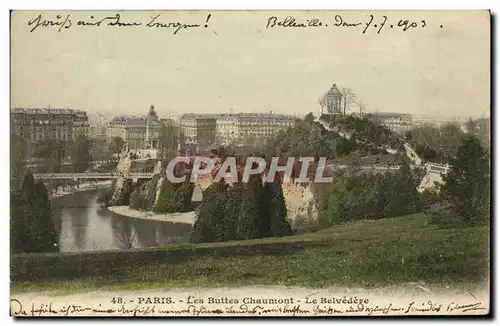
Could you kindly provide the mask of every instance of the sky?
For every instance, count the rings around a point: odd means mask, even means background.
[[[91,113],[145,115],[152,103],[161,117],[183,113],[268,112],[303,115],[308,112],[319,112],[318,100],[335,83],[342,88],[350,88],[364,104],[369,112],[402,112],[442,119],[456,116],[489,117],[490,105],[490,17],[488,11],[396,11],[390,12],[370,11],[304,11],[300,12],[238,11],[150,11],[96,12],[14,11],[11,16],[11,107],[49,107],[82,109]],[[288,16],[294,17],[297,22],[318,18],[322,27],[266,27],[268,19],[273,16],[282,21]],[[186,24],[200,24],[199,28],[180,29],[175,36],[172,28],[146,27],[147,23],[160,13],[155,22],[180,22]],[[95,22],[118,13],[122,22],[141,22],[142,26],[128,27],[106,26],[117,19],[106,19],[100,26],[79,26],[77,21]],[[36,27],[39,14],[41,20],[66,21],[64,26]],[[404,31],[397,25],[400,20],[419,25]],[[363,23],[356,27],[338,27],[339,17],[346,23]],[[362,33],[371,13],[375,16],[365,34]],[[384,15],[388,16],[385,25],[378,33]]]

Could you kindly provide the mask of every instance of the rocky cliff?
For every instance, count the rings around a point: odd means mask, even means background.
[[[124,147],[117,166],[117,172],[119,176],[113,188],[113,194],[110,205],[130,205],[131,209],[152,211],[157,203],[165,177],[165,166],[162,166],[162,162],[158,160],[153,172],[153,178],[149,180],[138,180],[135,186],[130,178],[131,165],[132,166],[131,154],[127,147]],[[298,184],[300,183],[290,183],[283,185],[283,192],[285,199],[288,214],[287,217],[292,225],[299,225],[305,223],[311,223],[316,221],[318,216],[318,197],[315,191],[314,185],[310,183]],[[208,175],[199,178],[197,182],[197,189],[204,189],[212,183],[212,177]]]
[[[318,210],[312,184],[307,184],[291,183],[283,185],[283,192],[287,209],[287,217],[292,226],[294,227],[300,224],[306,224],[316,222],[318,215]]]
[[[158,161],[155,166],[153,171],[153,175],[152,179],[144,179],[138,180],[134,187],[134,191],[130,196],[130,208],[139,210],[152,211],[158,199],[160,193],[164,178],[165,170],[162,166],[162,162]]]
[[[130,172],[132,164],[132,154],[129,149],[128,145],[124,145],[122,151],[119,155],[119,161],[117,165],[116,172],[118,176],[112,190],[113,192],[110,200],[107,205],[113,206],[128,205],[130,195],[133,190],[133,181],[130,177]]]

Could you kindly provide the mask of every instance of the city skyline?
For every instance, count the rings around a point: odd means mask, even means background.
[[[162,117],[177,116],[183,113],[261,112],[293,115],[319,112],[318,100],[333,84],[352,89],[367,107],[367,112],[395,112],[449,118],[460,116],[482,117],[490,114],[490,40],[488,12],[404,12],[407,19],[425,18],[429,23],[442,24],[443,28],[366,35],[351,30],[265,29],[268,15],[286,16],[291,14],[299,20],[311,15],[332,21],[336,12],[213,12],[208,29],[180,31],[178,35],[162,30],[104,28],[96,29],[72,29],[60,32],[54,29],[38,29],[31,34],[27,22],[39,13],[15,11],[12,16],[11,55],[11,107],[67,107],[86,110],[90,114],[109,112],[113,115],[143,115],[153,103]],[[209,12],[159,12],[170,20],[203,21]],[[153,12],[123,12],[125,20],[147,21]],[[88,19],[92,12],[71,12],[73,19]],[[464,18],[474,19],[476,28],[470,29],[459,23]],[[358,19],[365,14],[358,12],[344,12],[345,19]],[[53,13],[43,13],[50,19]],[[324,42],[330,38],[337,42]],[[98,12],[102,15],[115,13]]]

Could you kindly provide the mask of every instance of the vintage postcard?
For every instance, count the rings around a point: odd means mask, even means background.
[[[490,315],[490,185],[491,181],[490,80],[490,11],[89,11],[11,11],[10,202],[10,315],[15,317],[64,316],[208,317],[421,316]]]

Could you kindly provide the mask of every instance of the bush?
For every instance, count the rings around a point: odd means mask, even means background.
[[[470,226],[467,221],[464,217],[459,215],[453,214],[451,206],[449,203],[442,203],[431,206],[426,212],[429,220],[429,224],[433,224],[440,228],[462,228]]]
[[[316,232],[324,228],[320,221],[320,217],[317,219],[312,218],[305,215],[298,215],[293,221],[292,225],[293,229],[292,233],[295,234],[300,234],[307,233]]]
[[[373,219],[411,214],[420,211],[422,207],[421,199],[416,189],[420,181],[418,176],[406,166],[402,166],[397,173],[388,172],[383,174],[371,174],[352,175],[341,179],[330,187],[327,202],[320,211],[319,218],[320,225],[329,225],[338,224],[352,220],[367,219]]]
[[[191,210],[191,201],[195,185],[189,181],[187,177],[187,181],[182,183],[173,183],[166,179],[164,180],[160,194],[157,202],[153,210],[158,213],[168,213],[185,212]]]

